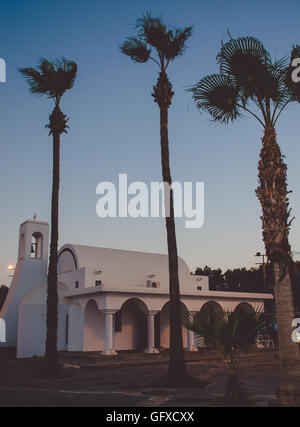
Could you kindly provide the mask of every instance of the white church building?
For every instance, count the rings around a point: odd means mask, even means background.
[[[132,350],[151,353],[156,353],[169,347],[169,300],[168,259],[167,255],[67,244],[59,250],[58,281],[59,303],[58,330],[58,351],[99,352],[105,355],[113,355],[122,350]],[[0,314],[0,319],[5,319],[6,329],[6,343],[0,343],[0,347],[17,347],[17,357],[24,358],[43,355],[45,350],[46,324],[47,276],[49,239],[49,223],[29,219],[20,226],[18,259],[9,292]],[[263,307],[264,301],[274,297],[270,294],[264,294],[209,291],[208,277],[191,275],[188,266],[183,260],[179,258],[179,276],[182,308],[189,311],[200,310],[204,316],[215,310],[243,308]],[[193,333],[183,328],[183,342],[187,351],[197,351]]]

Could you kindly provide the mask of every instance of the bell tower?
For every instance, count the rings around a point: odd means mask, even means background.
[[[6,330],[6,343],[0,343],[0,347],[16,347],[17,343],[18,315],[19,306],[25,296],[35,288],[47,282],[48,253],[49,249],[49,224],[46,222],[37,221],[36,214],[32,220],[28,220],[20,225],[19,238],[18,258],[14,274],[5,303],[0,313],[0,319],[5,320]]]
[[[35,219],[24,222],[20,227],[19,240],[18,262],[27,259],[44,261],[48,262],[48,253],[49,231],[49,224],[45,222],[41,222]]]

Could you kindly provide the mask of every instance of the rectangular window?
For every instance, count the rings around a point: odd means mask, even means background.
[[[99,281],[95,281],[95,286],[101,286],[102,285],[102,281],[98,280]]]
[[[122,321],[121,312],[120,310],[115,313],[115,332],[121,332],[122,330]]]

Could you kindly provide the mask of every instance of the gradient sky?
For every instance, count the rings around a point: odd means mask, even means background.
[[[80,67],[75,87],[63,98],[62,109],[70,118],[68,134],[62,137],[62,170],[60,216],[60,244],[73,243],[155,252],[166,252],[166,236],[163,219],[99,219],[96,215],[96,185],[101,181],[117,181],[119,173],[127,173],[130,181],[161,181],[159,126],[159,111],[150,94],[157,78],[157,70],[153,64],[135,64],[119,52],[118,46],[126,37],[134,33],[135,19],[147,11],[163,16],[168,24],[176,26],[195,24],[195,29],[185,54],[169,66],[169,73],[175,92],[170,113],[170,144],[173,179],[181,181],[205,181],[205,226],[197,230],[184,229],[184,220],[177,220],[178,250],[191,269],[208,264],[214,267],[228,268],[254,265],[256,251],[262,251],[260,208],[254,192],[257,182],[257,164],[263,130],[254,119],[247,117],[228,127],[210,124],[208,115],[199,113],[184,89],[206,75],[217,71],[215,58],[228,29],[233,37],[252,35],[259,38],[275,57],[288,55],[292,45],[299,42],[300,0],[220,1],[180,0],[113,0],[109,2],[98,0],[34,0],[12,1],[2,3],[0,21],[1,48],[0,55],[7,63],[7,83],[0,85],[0,137],[2,152],[0,157],[1,231],[0,254],[0,283],[9,284],[7,266],[16,262],[19,224],[37,213],[40,220],[49,220],[50,207],[52,142],[45,128],[52,105],[50,99],[31,96],[24,81],[17,71],[17,66],[35,66],[39,57],[54,58],[63,56],[76,61]],[[300,105],[293,105],[281,118],[277,127],[279,141],[288,164],[289,187],[294,190],[290,198],[295,219],[291,233],[292,250],[300,250],[300,138],[299,129]]]

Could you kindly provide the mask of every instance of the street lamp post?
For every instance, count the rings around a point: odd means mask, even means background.
[[[266,255],[259,252],[257,252],[255,256],[258,257],[262,257],[262,263],[255,263],[258,265],[262,265],[263,269],[263,289],[265,293],[266,291],[266,280],[267,282],[266,273],[266,265],[265,261]]]

